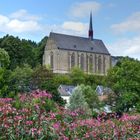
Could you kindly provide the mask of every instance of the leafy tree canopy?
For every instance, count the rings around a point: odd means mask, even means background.
[[[82,111],[86,111],[84,112],[88,114],[91,113],[91,111],[87,102],[86,101],[86,100],[82,92],[82,88],[79,86],[77,86],[70,98],[70,100],[68,108],[73,111],[79,109],[84,110]]]
[[[75,85],[84,84],[85,82],[85,75],[83,71],[79,68],[78,67],[74,67],[71,71],[70,76],[72,80],[72,83]]]
[[[0,67],[7,67],[8,66],[10,62],[10,58],[8,54],[5,50],[0,48]]]
[[[126,111],[126,112],[130,110],[131,109],[135,108],[138,110],[139,110],[138,106],[140,107],[138,104],[140,101],[140,61],[136,60],[127,57],[125,58],[124,58],[120,61],[119,61],[115,67],[114,67],[108,72],[107,79],[108,86],[112,88],[114,91],[113,101],[110,103],[115,106],[115,110],[123,112]]]
[[[97,93],[95,92],[95,88],[94,90],[91,86],[86,85],[88,86],[86,86],[82,84],[83,85],[80,85],[82,91],[82,95],[83,94],[85,99],[89,106],[92,110],[95,109],[99,109],[100,107],[100,101],[99,101]]]

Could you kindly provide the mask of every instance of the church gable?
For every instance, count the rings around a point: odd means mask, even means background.
[[[55,41],[49,37],[49,38],[45,47],[45,50],[50,50],[57,49],[57,45]]]

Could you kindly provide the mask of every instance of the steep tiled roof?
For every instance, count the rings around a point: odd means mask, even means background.
[[[54,40],[55,41],[58,48],[59,49],[71,50],[76,51],[90,52],[95,53],[105,54],[109,55],[109,53],[107,49],[102,40],[96,39],[91,40],[88,38],[81,37],[68,35],[55,33],[51,32],[50,34],[50,38]]]

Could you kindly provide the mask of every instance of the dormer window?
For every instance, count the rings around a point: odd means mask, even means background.
[[[91,50],[93,50],[93,47],[91,47]]]

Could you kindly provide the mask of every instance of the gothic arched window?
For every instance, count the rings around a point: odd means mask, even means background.
[[[71,68],[75,66],[75,55],[76,54],[72,53],[71,58]]]
[[[105,73],[106,66],[106,60],[104,55],[103,57],[103,71],[105,75],[106,71]]]
[[[86,53],[86,72],[88,72],[88,71],[89,67],[88,69],[89,64],[88,59],[88,55]]]
[[[80,59],[81,63],[81,69],[84,70],[84,54],[81,54],[81,61]]]
[[[50,55],[50,66],[52,70],[54,66],[54,62],[53,58],[54,60],[53,52],[51,52]]]
[[[101,56],[99,56],[98,59],[98,72],[101,73]]]
[[[93,56],[91,54],[89,57],[89,72],[93,72]]]

